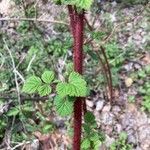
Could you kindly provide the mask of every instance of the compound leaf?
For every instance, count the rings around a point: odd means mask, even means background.
[[[61,82],[57,84],[56,89],[57,92],[60,97],[66,97],[64,96],[68,95],[68,91],[69,87],[68,89],[68,83]]]
[[[87,112],[84,117],[85,123],[93,124],[96,123],[94,114],[91,112]]]
[[[89,10],[93,2],[93,0],[77,0],[77,4],[76,5],[81,8],[87,10]]]
[[[91,144],[90,140],[86,138],[86,139],[83,140],[81,145],[81,149],[82,149],[86,150],[90,148]]]
[[[42,77],[41,77],[44,82],[48,84],[50,84],[54,79],[54,72],[52,71],[45,71],[42,75]]]
[[[41,79],[39,77],[35,76],[31,76],[31,77],[27,79],[23,87],[23,92],[25,92],[30,94],[36,92],[36,91],[42,83]]]
[[[50,94],[52,90],[50,86],[46,84],[44,85],[43,85],[38,88],[38,92],[40,96],[45,96]]]
[[[74,5],[82,9],[88,10],[88,8],[89,10],[93,2],[93,0],[52,0],[57,4],[61,4],[70,5]]]
[[[56,97],[55,98],[54,103],[56,110],[56,112],[61,116],[66,116],[72,114],[73,110],[73,103],[75,103],[67,98],[67,97],[62,99],[62,98],[58,96]]]
[[[62,82],[58,83],[56,89],[57,92],[59,96],[64,97],[68,95],[68,96],[72,96],[83,97],[87,95],[87,89],[86,82],[82,77],[81,75],[75,72],[71,72],[73,73],[70,73],[69,77],[69,81],[68,83]]]
[[[69,88],[70,86],[69,90],[70,88],[69,92],[69,96],[79,96],[83,97],[87,95],[87,86],[86,82],[79,73],[75,72],[72,72],[69,77],[69,86],[70,84]]]

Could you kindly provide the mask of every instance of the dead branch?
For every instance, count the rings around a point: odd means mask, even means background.
[[[57,24],[62,24],[68,26],[69,26],[69,24],[61,21],[53,20],[44,19],[36,18],[8,18],[4,17],[6,18],[0,18],[0,21],[18,21],[16,22],[22,21],[26,21],[39,22],[43,22]]]

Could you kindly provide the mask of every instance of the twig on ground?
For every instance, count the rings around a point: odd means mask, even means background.
[[[37,19],[35,18],[8,18],[4,17],[6,18],[0,18],[0,21],[27,21],[40,22],[52,23],[57,24],[62,24],[68,26],[69,26],[69,24],[61,21],[55,20],[42,19],[38,18]]]
[[[32,62],[33,62],[36,57],[36,54],[34,54],[31,59],[28,65],[26,71],[27,69],[27,72],[30,70]]]
[[[5,39],[3,39],[3,40],[5,44],[5,46],[10,56],[12,63],[13,70],[15,78],[16,89],[17,91],[18,99],[19,107],[21,105],[20,96],[20,90],[19,86],[18,81],[16,70],[15,62],[10,49],[9,48]],[[20,109],[21,111],[21,108]]]
[[[5,59],[1,53],[0,54],[1,61],[0,68],[0,70],[3,66],[5,61]]]
[[[22,146],[26,144],[30,144],[32,142],[29,141],[25,142],[27,141],[23,141],[23,142],[18,144],[11,149],[11,150],[15,150]]]
[[[24,84],[25,80],[24,77],[17,71],[19,70],[15,70],[15,72],[20,78],[23,82]]]
[[[49,99],[51,97],[21,97],[20,100],[21,98],[21,103],[23,103],[25,101],[44,101]],[[0,99],[8,100],[12,100],[17,99],[17,97],[3,96],[1,96]]]

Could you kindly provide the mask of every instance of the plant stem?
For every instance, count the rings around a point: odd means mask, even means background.
[[[73,54],[74,58],[74,70],[79,73],[82,74],[83,72],[83,40],[84,24],[84,12],[80,13],[81,14],[76,13],[76,22],[75,31],[74,48]],[[74,129],[73,146],[73,150],[80,150],[81,136],[82,120],[83,101],[83,98],[81,97],[77,97],[75,102],[74,105]]]
[[[76,21],[75,8],[74,10],[72,5],[68,5],[68,10],[70,18],[70,25],[71,31],[74,39],[75,41],[75,29]]]
[[[71,31],[74,39],[73,50],[73,56],[74,70],[79,73],[82,74],[83,72],[83,48],[84,40],[83,42],[84,22],[84,11],[83,11],[80,13],[77,12],[72,6],[68,6],[68,9],[70,17],[70,21]],[[75,102],[74,105],[74,129],[73,146],[73,150],[80,150],[81,137],[82,119],[82,113],[85,109],[86,107],[85,103],[83,104],[83,103],[84,99],[85,98],[79,97],[77,97]],[[83,109],[83,105],[85,106],[84,107],[84,109]]]

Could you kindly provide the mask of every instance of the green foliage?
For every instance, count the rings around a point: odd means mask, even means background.
[[[42,129],[42,133],[46,134],[51,132],[54,131],[54,125],[52,123],[48,122],[44,124]]]
[[[73,63],[68,63],[66,66],[66,70],[65,75],[67,76],[72,72],[74,71],[73,67]]]
[[[104,140],[104,135],[99,131],[98,131],[96,122],[95,117],[93,114],[94,113],[88,112],[87,112],[84,117],[85,123],[83,125],[84,133],[84,137],[82,141],[81,148],[83,150],[91,149],[95,150],[99,150],[100,145],[101,145]]]
[[[87,86],[86,82],[82,77],[81,75],[75,72],[71,72],[73,73],[70,73],[68,83],[64,82],[61,82],[57,84],[56,90],[59,96],[60,95],[61,97],[68,96],[66,95],[71,96],[78,96],[83,97],[87,95]]]
[[[7,126],[7,123],[6,118],[2,117],[0,117],[0,138],[3,138],[5,130]]]
[[[74,5],[82,9],[88,10],[88,8],[89,10],[93,2],[93,0],[55,0],[53,1],[57,3],[55,4],[61,4],[70,5]]]
[[[91,145],[91,141],[89,139],[85,139],[82,141],[81,148],[81,149],[85,149],[85,150],[89,149]]]
[[[57,96],[56,96],[54,101],[55,109],[56,107],[56,112],[61,116],[67,116],[71,114],[72,114],[73,110],[73,105],[74,101],[73,101],[68,97],[66,97],[62,99],[61,97]]]
[[[21,103],[21,111],[16,98],[14,104],[8,112],[7,114],[0,118],[0,137],[4,136],[6,128],[9,125],[8,122],[14,116],[16,116],[15,124],[12,131],[12,141],[16,142],[33,139],[32,133],[38,130],[44,134],[52,132],[55,128],[55,126],[49,118],[53,112],[53,100],[55,106],[56,112],[62,116],[67,116],[73,113],[74,96],[87,96],[87,85],[83,77],[73,72],[73,65],[69,64],[63,71],[65,80],[63,83],[59,80],[55,79],[54,73],[50,71],[43,71],[48,67],[54,69],[57,64],[58,57],[62,59],[65,55],[68,58],[66,63],[70,63],[72,56],[68,51],[72,46],[72,38],[68,33],[68,29],[62,25],[58,25],[53,28],[55,33],[62,32],[54,38],[51,37],[44,27],[44,30],[39,22],[37,27],[36,22],[22,21],[21,20],[13,33],[10,39],[10,33],[5,38],[7,39],[8,45],[12,52],[16,67],[23,77],[27,78],[26,82],[23,87],[23,91],[29,94],[38,94],[41,96],[49,95],[53,91],[56,95],[55,99],[49,99],[43,103],[34,102],[33,104],[29,99],[26,103]],[[11,96],[16,96],[14,73],[12,69],[11,61],[1,41],[0,50],[0,67],[1,70],[0,75],[0,92],[7,92],[11,91]],[[94,115],[89,112],[85,116],[85,122],[83,126],[84,132],[84,137],[82,143],[82,149],[99,149],[100,144],[104,141],[104,136],[99,131],[97,127]],[[113,81],[114,85],[118,85],[118,72],[122,64],[129,53],[125,54],[119,47],[117,43],[111,41],[105,45],[108,58],[112,67]],[[103,21],[102,26],[103,31],[95,31],[91,36],[98,41],[103,41],[113,27],[113,24],[108,13],[106,13],[106,17]],[[79,11],[82,9],[89,10],[92,4],[93,0],[53,0],[59,4],[72,4],[77,6]],[[30,5],[26,5],[26,1],[18,0],[14,0],[20,7],[23,1],[25,4],[25,12],[20,16],[26,15],[26,17],[35,17],[36,12],[34,2]],[[142,103],[144,110],[149,111],[150,109],[149,95],[148,94],[149,88],[144,85],[140,92],[144,99]],[[91,58],[87,57],[88,64],[87,68],[95,68],[97,69],[98,59],[97,55],[93,51],[88,49],[88,54]],[[95,77],[92,69],[88,72],[86,78],[90,84],[93,79],[97,85],[101,84],[102,87],[105,83],[103,78],[100,72],[97,79]],[[147,76],[147,70],[142,71],[138,75],[139,78],[144,80]],[[124,145],[122,143],[126,143],[126,141],[114,145],[115,149],[117,145]],[[18,75],[19,86],[22,82]],[[133,101],[133,97],[129,97],[129,100]],[[133,3],[134,0],[127,0],[129,2]],[[121,139],[127,139],[124,135]],[[32,74],[33,76],[29,78],[27,77]],[[58,91],[55,93],[55,86]],[[0,34],[0,39],[4,39],[3,38]],[[24,128],[26,133],[22,132]],[[108,26],[107,29],[103,26]],[[121,147],[126,148],[126,145]],[[136,0],[135,2],[142,0]],[[92,57],[92,61],[89,61]]]
[[[10,109],[7,114],[9,116],[14,116],[18,115],[20,111],[19,110],[19,109],[15,107],[11,109]]]
[[[131,95],[129,97],[128,95],[128,100],[130,103],[134,103],[135,101],[135,96]]]
[[[143,96],[143,100],[141,104],[142,104],[142,110],[150,112],[150,82],[148,81],[146,82],[145,82],[143,86],[140,86],[138,90],[139,90],[139,93]]]
[[[119,147],[119,150],[132,150],[132,145],[128,144],[127,143],[127,134],[125,132],[121,132],[123,133],[120,133],[118,140],[117,140],[110,146],[110,150],[117,150]]]
[[[144,96],[142,104],[142,110],[146,110],[146,111],[150,112],[150,94],[148,94]]]
[[[120,67],[124,60],[125,60],[124,55],[125,55],[121,50],[116,42],[113,42],[109,43],[105,45],[107,56],[110,61],[110,64],[114,67]]]
[[[87,112],[84,117],[85,123],[94,125],[95,123],[96,125],[95,116],[92,114],[94,113],[88,112]]]
[[[39,95],[41,96],[45,96],[50,94],[52,90],[50,86],[46,84],[45,85],[39,86],[38,91]]]
[[[44,82],[48,84],[50,84],[54,79],[54,72],[50,71],[45,71],[42,75],[42,77],[41,77]]]
[[[81,75],[75,72],[72,72],[69,77],[69,84],[71,85],[70,96],[83,96],[83,97],[87,95],[87,83],[86,82]]]
[[[14,1],[16,5],[20,5],[22,2],[22,0],[12,0]]]
[[[20,22],[17,28],[17,31],[24,34],[28,32],[30,27],[30,25],[28,21],[23,21],[21,22]]]
[[[31,76],[31,77],[27,79],[23,87],[23,92],[25,92],[31,94],[36,92],[40,86],[41,86],[42,82],[40,78],[35,76]]]
[[[4,131],[6,126],[4,126],[4,124],[5,122],[8,127],[8,125],[5,120],[6,120],[8,120],[8,117],[16,116],[17,120],[12,129],[12,139],[15,143],[16,140],[17,142],[20,141],[20,142],[24,140],[32,140],[33,138],[33,132],[38,131],[45,134],[53,132],[55,129],[55,124],[52,123],[50,119],[49,121],[48,118],[51,112],[51,109],[52,101],[48,100],[49,101],[46,101],[42,104],[37,104],[41,106],[40,107],[40,109],[44,110],[44,115],[43,112],[37,111],[38,106],[35,110],[35,107],[31,101],[26,101],[24,105],[23,103],[21,106],[21,110],[16,106],[17,107],[13,107],[8,111],[7,116],[6,115],[4,121],[4,117],[3,120],[1,117],[1,121],[3,121],[3,129],[0,130],[0,136]],[[21,131],[23,127],[26,131],[26,133],[22,132]],[[39,123],[37,124],[36,122],[38,119]],[[22,122],[23,124],[23,126],[19,123]],[[47,109],[45,108],[48,107]],[[0,127],[1,129],[1,124]]]
[[[32,76],[26,80],[26,81],[23,87],[23,92],[29,93],[30,94],[38,92],[39,95],[41,96],[45,96],[50,94],[52,90],[50,86],[50,85],[54,79],[54,72],[50,71],[46,71],[42,74],[41,78],[40,78],[36,76]],[[42,82],[43,80],[43,84]]]
[[[75,72],[71,72],[69,75],[68,79],[68,83],[59,81],[59,79],[56,83],[56,80],[54,81],[56,85],[56,90],[58,95],[55,98],[54,103],[56,110],[57,113],[62,116],[66,116],[72,114],[74,101],[73,98],[73,97],[78,96],[86,96],[87,94],[87,86],[86,82],[81,75]],[[45,96],[50,94],[52,91],[52,89],[50,85],[54,82],[52,82],[54,79],[54,72],[50,71],[45,71],[41,76],[41,78],[37,77],[38,76],[33,76],[27,79],[23,87],[23,91],[30,94],[31,93],[37,93],[41,96]],[[16,107],[14,111],[13,109],[13,112],[10,112],[10,115],[14,114],[15,116],[18,112],[15,115],[16,109]]]
[[[75,0],[77,1],[75,5],[78,7],[86,10],[90,9],[91,6],[93,2],[93,0]]]

